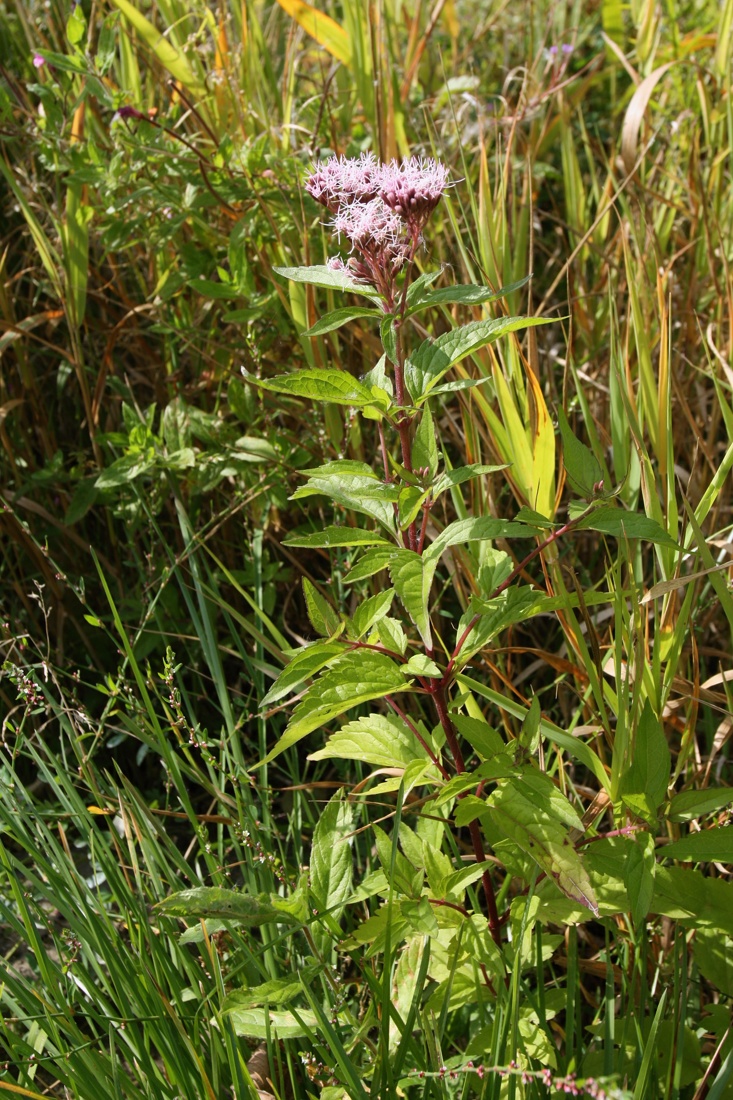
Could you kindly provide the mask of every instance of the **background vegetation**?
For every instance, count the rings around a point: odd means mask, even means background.
[[[334,791],[364,782],[371,769],[349,760],[306,758],[325,743],[321,732],[254,772],[286,726],[285,702],[259,706],[292,647],[313,636],[300,582],[331,583],[348,613],[347,557],[285,547],[282,540],[334,521],[321,497],[292,500],[303,470],[340,457],[372,461],[377,437],[347,410],[260,391],[241,381],[240,367],[261,378],[306,365],[335,365],[361,376],[380,354],[372,331],[356,324],[313,340],[302,335],[328,297],[273,277],[272,266],[323,263],[333,245],[301,183],[312,160],[328,153],[433,154],[449,164],[454,185],[433,219],[421,265],[451,283],[523,284],[491,309],[555,319],[480,352],[455,370],[487,383],[447,398],[436,421],[447,463],[511,464],[447,499],[441,523],[465,514],[511,516],[523,505],[562,518],[567,501],[558,409],[586,443],[590,481],[663,526],[678,548],[576,535],[529,566],[525,578],[576,600],[505,631],[471,661],[472,692],[505,741],[521,738],[579,807],[589,836],[652,825],[658,848],[729,822],[731,465],[733,313],[733,2],[486,3],[481,0],[330,3],[123,1],[73,5],[6,0],[0,7],[0,316],[2,755],[2,1090],[28,1096],[215,1099],[273,1090],[280,1096],[549,1096],[574,1072],[588,1091],[717,1100],[733,1094],[731,839],[657,875],[653,903],[629,887],[629,867],[601,919],[518,922],[508,981],[487,997],[421,971],[417,956],[357,938],[375,900],[357,891],[342,916],[289,936],[286,923],[186,922],[151,908],[174,892],[201,885],[292,897],[313,852],[331,836]],[[647,699],[667,740],[658,800],[618,786],[632,762]],[[360,881],[383,862],[368,821],[394,830],[395,794],[355,800],[350,860]],[[612,800],[574,753],[521,724],[537,695],[546,729],[567,731],[591,750],[616,784]],[[447,622],[467,607],[478,560],[460,549],[440,573]],[[426,320],[432,333],[485,314],[461,307]],[[268,1061],[248,1061],[259,1040]]]

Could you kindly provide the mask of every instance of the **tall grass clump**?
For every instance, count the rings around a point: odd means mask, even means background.
[[[1,499],[0,1093],[24,1096],[166,1098],[275,1097],[610,1097],[722,1100],[733,1090],[730,710],[733,282],[731,3],[519,5],[257,1],[243,5],[128,0],[47,6],[10,0],[0,10],[0,427]]]

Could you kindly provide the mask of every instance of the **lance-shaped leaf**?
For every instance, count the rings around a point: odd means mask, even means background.
[[[380,546],[366,552],[343,579],[345,583],[355,583],[374,575],[387,567],[399,550],[392,546]]]
[[[274,267],[273,271],[285,279],[295,282],[308,284],[330,289],[348,291],[372,298],[378,298],[378,294],[373,287],[356,281],[343,271],[335,271],[325,265],[315,265],[298,267]]]
[[[407,612],[417,628],[426,648],[432,650],[432,638],[429,615],[429,603],[430,591],[437,564],[437,558],[431,562],[426,556],[407,549],[396,551],[389,562],[390,575],[395,589]]]
[[[349,652],[335,662],[313,684],[295,710],[285,732],[273,749],[257,767],[269,762],[308,734],[356,705],[405,689],[408,685],[399,665],[385,655],[371,650],[362,649]]]
[[[416,305],[421,298],[428,287],[439,277],[442,272],[442,268],[436,271],[428,272],[422,274],[411,283],[407,291],[406,299],[408,308]]]
[[[332,758],[358,760],[376,767],[395,768],[404,768],[413,760],[427,761],[427,755],[411,731],[401,719],[394,715],[373,714],[347,723],[330,738],[325,747],[310,755],[308,759],[317,760]],[[423,735],[428,739],[427,731],[422,730]]]
[[[323,316],[310,328],[304,332],[302,336],[315,337],[335,330],[355,319],[365,317],[383,317],[382,311],[376,308],[352,306],[331,311]]]
[[[638,722],[630,765],[621,780],[620,791],[622,798],[634,812],[643,811],[642,816],[654,819],[657,810],[665,799],[670,779],[671,755],[661,721],[654,714],[650,704],[647,699]]]
[[[371,472],[367,475],[346,470],[333,470],[323,467],[323,472],[316,470],[304,486],[295,491],[291,499],[300,499],[313,495],[324,495],[348,509],[373,517],[392,534],[396,531],[393,504],[398,502],[399,488],[382,483]],[[341,464],[333,463],[329,466],[334,467]],[[354,462],[355,466],[362,465]]]
[[[198,919],[226,919],[251,928],[270,922],[288,923],[302,923],[291,913],[277,906],[277,898],[266,894],[254,896],[238,891],[215,887],[197,887],[173,894],[156,905],[156,909],[164,916]]]
[[[296,654],[278,677],[260,703],[261,708],[269,706],[283,698],[341,655],[344,651],[344,645],[337,642],[318,642],[304,648]]]
[[[448,370],[466,356],[491,343],[503,335],[524,328],[549,323],[550,319],[540,318],[529,318],[507,317],[474,322],[450,331],[433,340],[429,338],[423,342],[408,360],[405,366],[405,381],[414,402],[420,405]]]
[[[394,590],[388,589],[365,600],[358,606],[351,619],[351,635],[357,639],[365,635],[389,613],[394,596]]]
[[[313,584],[308,578],[304,576],[302,584],[307,613],[312,626],[318,634],[330,638],[340,633],[344,625],[339,615],[326,598],[321,595]]]
[[[351,848],[354,810],[352,804],[343,798],[343,794],[340,790],[321,812],[313,834],[310,865],[311,888],[319,913],[327,912],[337,920],[351,893],[353,872],[353,862]]]
[[[346,526],[327,526],[319,531],[313,532],[307,535],[295,536],[282,540],[282,545],[296,547],[319,548],[332,548],[366,546],[389,545],[385,539],[377,533],[360,528],[354,528]]]
[[[621,508],[612,506],[599,506],[578,522],[576,530],[589,529],[612,535],[618,539],[639,538],[678,550],[678,545],[659,523],[645,515],[626,511]]]
[[[448,489],[459,486],[469,480],[506,469],[506,465],[470,464],[444,473],[438,478],[433,487],[433,498],[437,499],[440,494]]]
[[[532,276],[527,276],[521,280],[495,291],[487,286],[470,284],[456,285],[442,288],[417,296],[408,310],[407,316],[430,307],[451,304],[463,304],[468,305],[485,304],[498,300],[519,289],[527,283]]]
[[[375,396],[369,388],[345,371],[317,368],[308,368],[270,379],[261,379],[243,372],[245,381],[260,388],[270,391],[314,400],[359,407],[375,403]]]
[[[445,550],[454,545],[466,542],[503,538],[526,538],[538,535],[537,530],[522,523],[506,521],[487,517],[477,517],[453,522],[438,536],[425,552],[425,558],[437,561]]]
[[[471,621],[477,614],[481,616],[469,634],[462,646],[458,660],[459,667],[465,665],[470,658],[510,625],[531,618],[537,606],[541,604],[544,598],[542,593],[527,586],[511,587],[497,597],[487,601],[472,599],[468,609],[460,619],[456,633],[456,640],[460,639]]]
[[[595,486],[602,480],[602,470],[592,451],[576,437],[571,428],[564,411],[561,406],[558,410],[558,422],[563,443],[563,460],[567,477],[572,489],[580,496],[589,499],[593,497],[596,491]]]
[[[510,778],[501,783],[488,800],[492,816],[499,828],[536,862],[543,871],[552,877],[562,891],[570,898],[581,903],[597,914],[598,910],[591,882],[580,855],[573,846],[568,834],[569,827],[575,827],[578,818],[570,805],[555,787],[556,795],[548,794],[543,785]]]
[[[709,862],[713,861],[733,865],[733,826],[719,826],[693,833],[682,839],[673,842],[662,849],[663,855],[667,858],[687,862]]]
[[[433,419],[429,406],[425,405],[421,418],[413,440],[412,451],[412,461],[414,469],[428,468],[430,478],[435,477],[438,465],[438,450]]]

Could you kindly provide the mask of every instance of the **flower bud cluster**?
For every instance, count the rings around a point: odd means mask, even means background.
[[[383,164],[371,153],[364,153],[358,158],[334,157],[315,165],[305,185],[309,194],[333,215],[331,225],[339,237],[344,237],[350,242],[353,255],[346,265],[340,258],[329,262],[333,270],[345,270],[355,277],[372,284],[388,297],[395,276],[413,257],[422,240],[422,232],[447,185],[448,168],[432,159],[415,157]]]

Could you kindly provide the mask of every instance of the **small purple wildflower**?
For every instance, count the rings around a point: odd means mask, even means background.
[[[47,63],[44,57],[38,53],[35,53],[32,60],[32,65],[37,69],[41,68]]]
[[[447,186],[448,170],[446,166],[430,158],[418,158],[412,157],[398,165],[396,161],[382,167],[379,174],[380,196],[389,207],[408,221],[412,218],[418,218],[423,225],[438,203]]]
[[[123,105],[122,107],[118,108],[113,117],[117,119],[127,119],[131,118],[135,119],[148,121],[148,116],[142,112],[130,105]]]
[[[564,43],[561,47],[561,52],[566,56],[571,55],[574,51],[574,46],[568,43]]]

